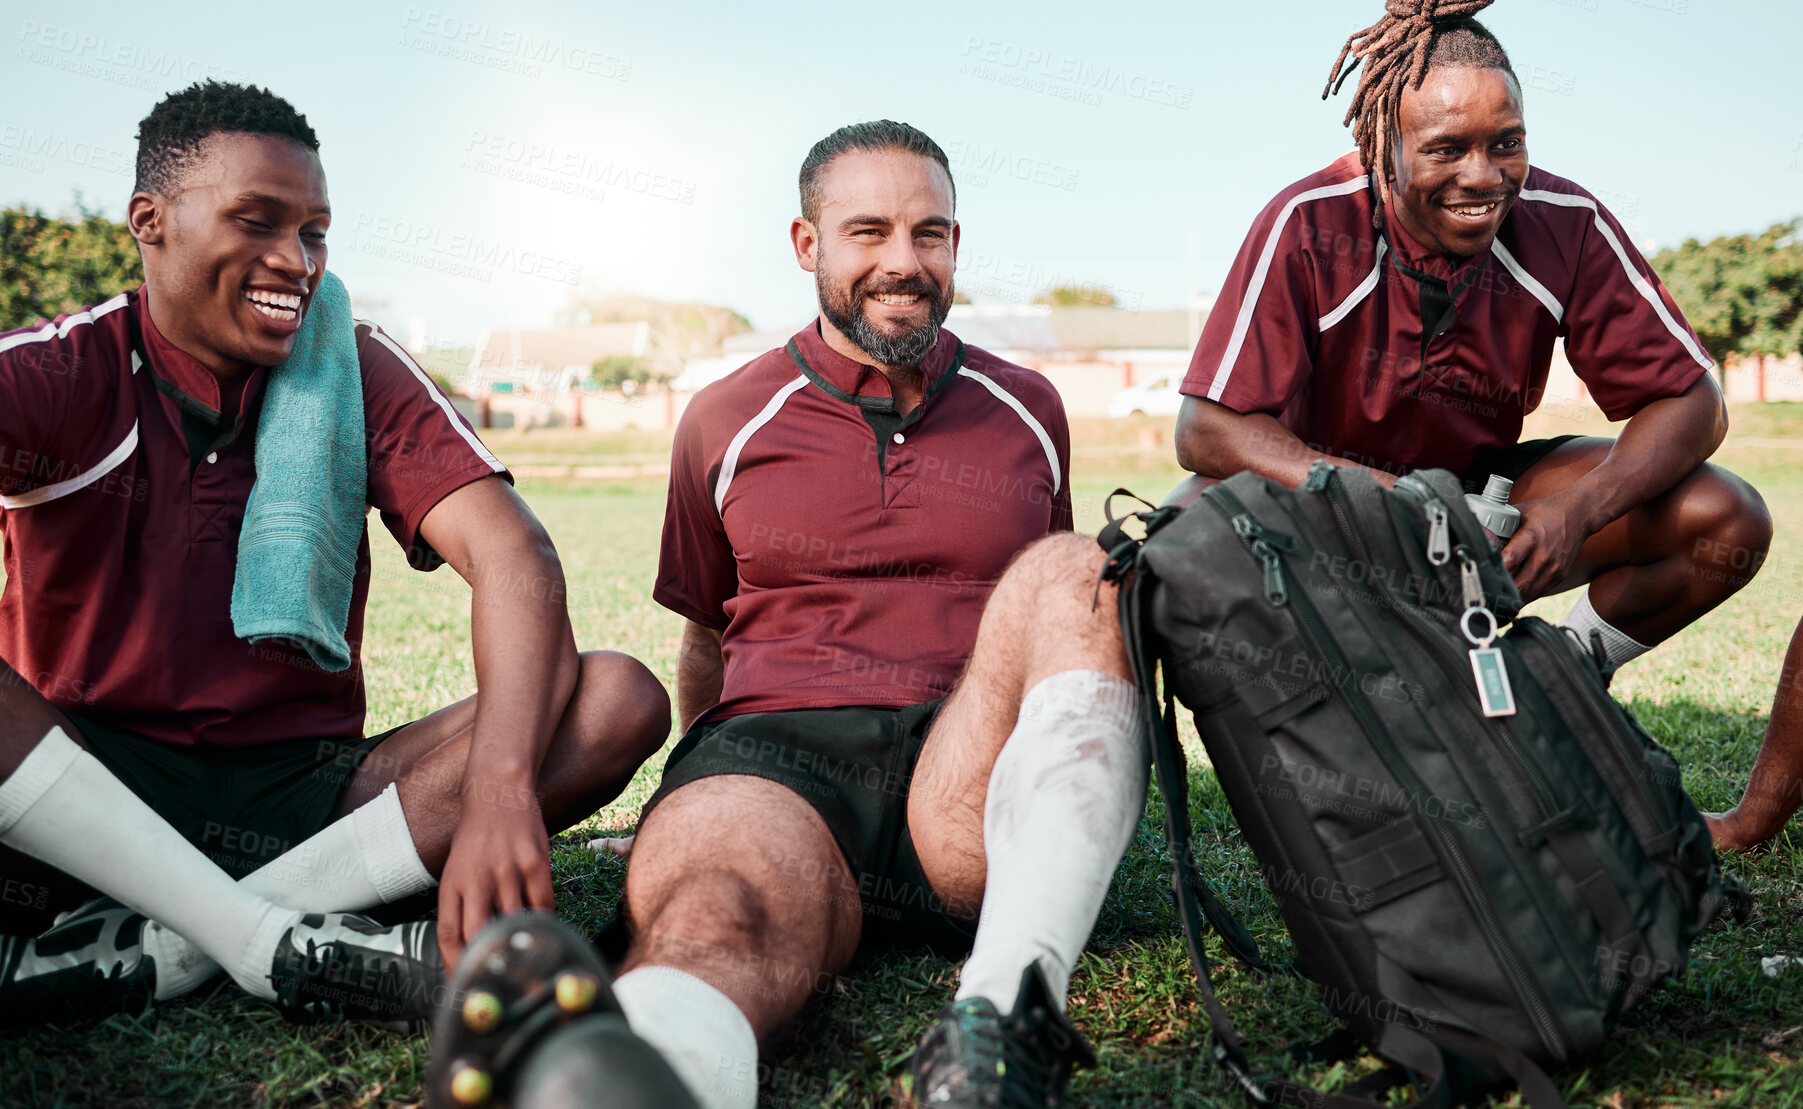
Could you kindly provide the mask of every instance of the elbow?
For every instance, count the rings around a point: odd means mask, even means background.
[[[1202,477],[1220,479],[1238,471],[1238,467],[1231,467],[1226,453],[1229,437],[1224,434],[1220,414],[1225,411],[1220,405],[1193,397],[1186,397],[1179,414],[1175,438],[1177,461],[1182,468]]]

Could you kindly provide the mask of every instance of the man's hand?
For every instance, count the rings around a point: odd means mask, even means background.
[[[1517,505],[1522,515],[1520,526],[1501,551],[1502,564],[1512,575],[1525,603],[1553,591],[1572,571],[1584,542],[1598,529],[1591,520],[1591,512],[1580,499],[1571,497],[1569,488],[1558,493]]]
[[[529,788],[499,787],[487,792],[479,783],[467,782],[463,814],[442,873],[439,894],[438,939],[448,974],[454,968],[463,948],[490,919],[528,908],[552,911],[555,903],[548,856],[548,837],[537,800]]]

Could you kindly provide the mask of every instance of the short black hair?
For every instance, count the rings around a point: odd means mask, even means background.
[[[840,155],[855,150],[901,150],[933,159],[944,170],[951,188],[954,211],[956,202],[956,191],[947,156],[938,144],[923,132],[905,123],[885,119],[853,124],[840,128],[813,145],[801,166],[799,184],[802,217],[812,223],[817,223],[820,207],[819,180],[830,162]]]
[[[209,79],[164,97],[139,124],[135,190],[173,197],[180,190],[182,177],[200,156],[204,142],[212,135],[229,132],[272,135],[292,139],[314,153],[319,149],[318,137],[302,115],[286,100],[259,86],[219,82]]]

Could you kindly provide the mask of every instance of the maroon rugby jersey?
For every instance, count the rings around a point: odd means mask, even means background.
[[[365,700],[359,651],[369,580],[368,534],[360,546],[348,627],[353,665],[337,675],[318,670],[301,650],[272,642],[251,644],[234,636],[229,611],[239,533],[255,474],[254,436],[268,369],[258,368],[244,382],[240,417],[219,427],[220,383],[204,366],[169,343],[153,325],[142,288],[42,326],[0,335],[0,526],[7,576],[0,602],[0,655],[52,702],[104,723],[169,744],[238,747],[294,739],[347,739],[363,735]],[[431,569],[440,563],[417,533],[429,510],[458,486],[505,470],[404,350],[373,324],[359,320],[356,335],[362,372],[368,456],[368,499],[418,568]],[[188,432],[205,432],[190,456]]]
[[[1014,554],[1038,537],[1071,527],[1068,428],[1060,399],[1044,376],[963,344],[945,331],[923,364],[926,397],[905,420],[895,416],[886,377],[830,349],[812,323],[781,349],[771,351],[695,395],[676,432],[655,600],[696,623],[722,630],[725,670],[722,697],[709,719],[754,712],[857,705],[900,707],[944,696],[964,668],[987,596]]]
[[[1396,473],[1437,466],[1463,473],[1481,448],[1513,445],[1544,392],[1555,340],[1562,337],[1570,364],[1611,421],[1627,418],[1651,401],[1681,394],[1713,365],[1680,311],[1613,215],[1576,184],[1532,168],[1490,251],[1454,270],[1444,256],[1417,245],[1387,209],[1383,237],[1371,227],[1374,196],[1356,151],[1282,191],[1256,218],[1211,312],[1181,390],[1240,411],[1270,413],[1313,449]],[[1457,313],[1452,327],[1429,342],[1423,372],[1421,285],[1396,262],[1447,282]]]

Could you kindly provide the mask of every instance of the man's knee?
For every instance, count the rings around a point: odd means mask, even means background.
[[[1702,574],[1739,586],[1751,578],[1765,559],[1774,533],[1771,514],[1760,494],[1748,482],[1725,470],[1708,465],[1687,490],[1679,506],[1679,531],[1686,545],[1685,554]]]
[[[631,962],[680,966],[708,965],[733,961],[763,951],[769,940],[770,913],[762,892],[752,878],[733,866],[712,865],[684,870],[674,882],[662,883],[665,893],[647,905],[629,899],[636,941],[632,949]],[[635,858],[634,865],[656,865],[647,858]]]
[[[1107,557],[1093,537],[1065,532],[1046,536],[1023,548],[1004,573],[997,587],[997,593],[1007,592],[1016,603],[1038,604],[1050,599],[1079,598],[1087,605],[1092,597]]]
[[[619,751],[622,744],[632,749],[641,759],[658,749],[668,736],[671,714],[668,692],[647,667],[632,657],[615,651],[588,651],[580,655],[580,672],[568,712],[573,726],[569,731],[571,739],[586,752]]]

